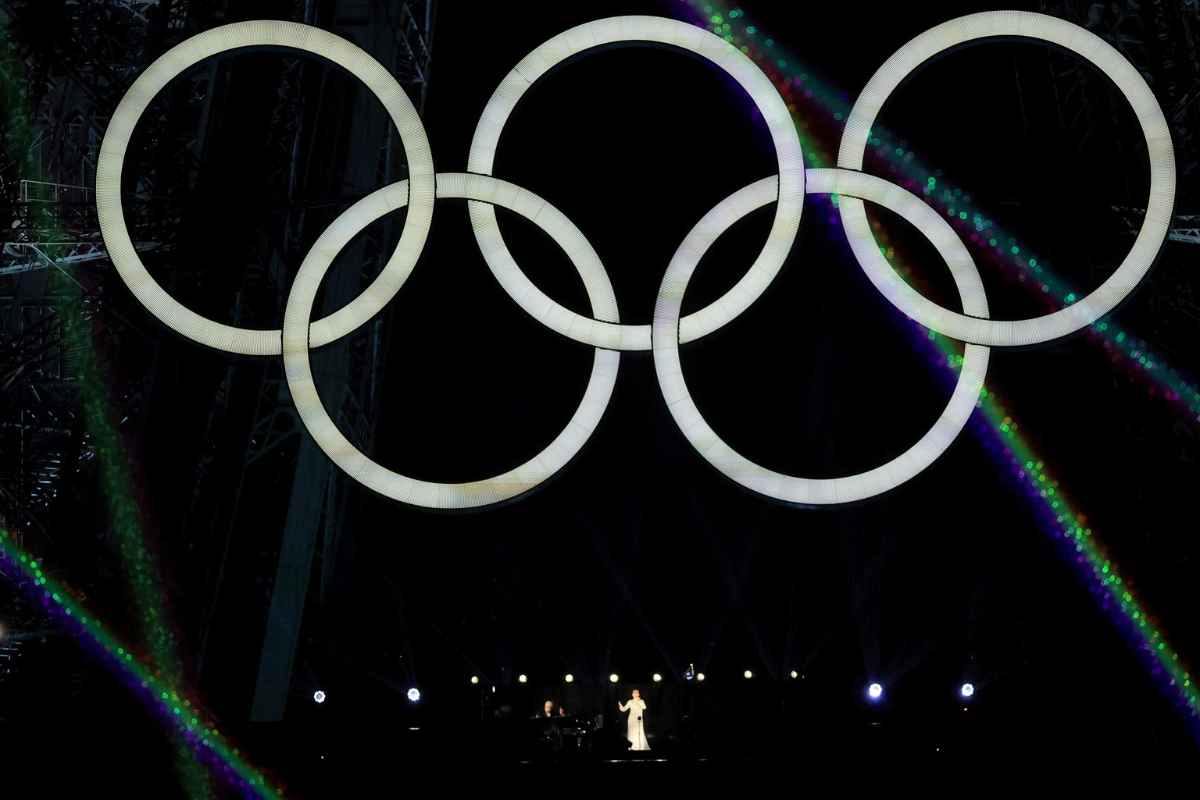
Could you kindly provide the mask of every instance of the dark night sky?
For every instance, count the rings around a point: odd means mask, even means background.
[[[555,478],[519,502],[471,513],[429,513],[350,487],[357,513],[343,540],[332,594],[308,605],[293,695],[303,699],[317,684],[341,690],[365,717],[380,686],[422,685],[433,702],[453,704],[472,673],[503,684],[525,671],[539,685],[571,670],[585,685],[615,671],[635,682],[694,663],[717,680],[733,680],[746,668],[777,677],[800,668],[830,697],[853,697],[870,675],[884,680],[898,703],[915,709],[968,676],[998,698],[995,717],[1019,728],[1036,708],[1042,735],[1105,738],[1105,721],[1119,720],[1171,742],[1184,741],[1183,725],[972,424],[928,471],[883,497],[845,508],[796,509],[753,495],[719,476],[685,443],[662,403],[648,353],[626,353],[611,406],[585,450]],[[501,139],[495,174],[545,196],[584,231],[609,270],[623,321],[648,323],[663,268],[692,224],[729,193],[776,170],[766,129],[736,85],[701,60],[659,47],[621,47],[586,55],[554,71],[525,96]],[[938,416],[951,390],[910,325],[879,296],[856,266],[826,200],[809,197],[796,244],[781,275],[747,313],[711,337],[682,349],[690,389],[715,430],[746,456],[780,471],[823,478],[867,469],[907,449]],[[504,471],[544,447],[569,418],[585,386],[592,353],[538,325],[506,297],[478,254],[462,201],[443,201],[421,261],[386,313],[390,341],[375,458],[388,467],[427,480],[469,481]],[[993,43],[940,57],[899,89],[880,119],[1076,286],[1092,289],[1115,267],[1131,242],[1110,207],[1143,202],[1146,170],[1131,112],[1124,108],[1097,127],[1059,117],[1045,49],[1026,43]],[[1092,338],[1078,336],[1022,351],[993,351],[988,379],[1182,655],[1200,659],[1192,617],[1198,597],[1190,494],[1200,473],[1195,425],[1108,358]],[[680,14],[682,3],[440,3],[425,121],[439,171],[464,171],[474,125],[492,90],[525,53],[571,25],[615,13]],[[261,368],[171,337],[127,297],[121,308],[139,327],[162,335],[158,396],[172,401],[154,412],[142,438],[142,480],[171,581],[203,590],[213,567],[189,561],[175,534],[215,381],[230,362],[240,371]],[[809,69],[851,98],[899,45],[938,22],[991,3],[747,3],[745,13]],[[217,125],[188,219],[185,258],[232,282],[246,266],[213,231],[274,234],[278,201],[243,144],[265,134],[269,119],[246,100],[240,127]],[[1195,322],[1172,305],[1194,256],[1185,244],[1167,244],[1152,275],[1112,321],[1145,337],[1183,372],[1195,371]],[[500,223],[514,256],[540,287],[573,309],[587,311],[581,283],[548,237],[504,211]],[[734,227],[703,261],[684,304],[687,312],[717,297],[742,274],[771,224],[767,208]],[[953,304],[952,286],[931,248],[887,213],[878,215],[935,300]],[[973,245],[995,317],[1032,316],[1045,308]],[[244,566],[227,577],[227,618],[258,617],[265,577]],[[342,184],[311,200],[328,217],[377,186]],[[239,530],[234,553],[274,553],[278,530]],[[244,696],[258,652],[229,652],[229,673]],[[172,598],[180,617],[195,620],[204,607],[185,592]],[[836,151],[837,130],[817,124],[824,152]],[[1094,79],[1098,103],[1111,102],[1116,90]],[[207,286],[180,297],[202,308]],[[278,325],[283,309],[263,308],[260,318]],[[1196,197],[1195,176],[1183,180],[1181,197]]]
[[[355,530],[352,593],[358,624],[326,624],[314,649],[389,669],[378,642],[403,630],[405,670],[422,682],[478,671],[501,680],[523,670],[551,680],[558,672],[643,674],[696,661],[731,674],[799,665],[854,687],[869,673],[921,683],[954,680],[971,657],[979,674],[1025,685],[1077,676],[1084,686],[1128,686],[1125,703],[1160,705],[1151,684],[978,438],[967,432],[931,470],[889,495],[851,508],[802,511],[764,501],[723,480],[685,445],[662,406],[647,354],[625,354],[613,404],[588,448],[564,473],[530,497],[500,509],[460,515],[426,514],[361,494],[376,522]],[[593,54],[555,71],[526,96],[502,138],[495,173],[550,198],[588,235],[610,270],[624,320],[647,322],[662,267],[692,223],[727,193],[774,170],[771,143],[737,87],[702,62],[663,49],[636,47]],[[821,201],[813,203],[784,273],[749,313],[709,339],[685,349],[684,364],[697,401],[716,429],[750,458],[795,474],[829,476],[869,467],[905,449],[934,419],[949,392],[900,319],[862,278]],[[462,203],[443,202],[421,266],[390,309],[393,339],[380,461],[421,478],[459,480],[490,475],[526,458],[558,432],[581,393],[590,359],[585,349],[540,328],[504,297],[474,249]],[[1138,202],[1144,163],[1115,163],[1110,142],[1056,122],[1047,88],[1016,86],[1012,66],[1022,64],[1027,81],[1046,60],[1038,46],[978,47],[939,60],[902,88],[882,119],[961,186],[974,187],[981,204],[1078,285],[1096,286],[1128,244],[1107,207]],[[1187,562],[1194,549],[1176,530],[1195,465],[1172,462],[1175,413],[1115,373],[1093,342],[1077,337],[1029,352],[994,352],[990,377],[1071,494],[1186,650],[1192,588]],[[533,11],[490,5],[462,15],[442,8],[427,122],[439,170],[462,170],[475,120],[495,85],[523,54],[561,29],[604,14],[672,10],[655,4],[604,3]],[[819,11],[764,4],[747,12],[819,74],[851,95],[899,44],[950,14],[943,8],[878,5],[864,30],[859,4],[830,4]],[[540,286],[580,311],[587,302],[566,261],[530,226],[502,213],[510,247]],[[686,306],[693,309],[733,284],[768,228],[766,210],[743,223],[705,260]],[[980,257],[995,316],[1029,315],[1042,309]],[[924,245],[892,224],[925,279],[944,297],[946,282]],[[1116,319],[1134,329],[1145,320],[1153,281]],[[1172,245],[1158,274],[1177,270],[1186,252]],[[1129,113],[1108,128],[1124,136],[1133,124]]]

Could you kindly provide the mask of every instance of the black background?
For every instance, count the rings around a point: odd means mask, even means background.
[[[888,495],[848,507],[797,509],[760,498],[721,478],[685,443],[662,404],[648,353],[624,353],[614,399],[587,448],[559,475],[519,502],[469,513],[432,513],[399,505],[354,485],[355,525],[344,533],[332,592],[308,606],[287,723],[305,745],[275,763],[285,776],[340,734],[409,716],[402,691],[422,687],[424,725],[469,723],[492,684],[516,715],[534,714],[548,691],[582,711],[605,710],[632,685],[651,693],[651,708],[682,709],[680,675],[690,662],[706,674],[716,721],[766,709],[791,669],[802,673],[808,705],[793,706],[794,726],[859,725],[863,686],[875,678],[886,686],[890,713],[914,726],[956,711],[955,689],[966,678],[977,685],[976,724],[1042,747],[1108,748],[1122,730],[1164,753],[1191,746],[1183,721],[979,433],[978,419],[930,469]],[[589,54],[553,71],[526,95],[502,136],[494,173],[550,200],[586,234],[609,270],[624,322],[648,323],[664,266],[693,223],[729,193],[775,171],[772,144],[746,96],[711,65],[666,48],[622,47]],[[715,430],[747,457],[790,474],[827,478],[869,468],[902,452],[934,422],[951,390],[917,333],[864,279],[824,198],[808,197],[800,234],[783,271],[760,300],[729,326],[682,351],[690,389]],[[1097,74],[1091,89],[1120,110],[1103,124],[1061,118],[1045,49],[1030,43],[992,43],[949,54],[924,67],[895,94],[880,118],[1067,281],[1089,291],[1116,267],[1132,240],[1110,208],[1144,203],[1147,163],[1132,114]],[[385,312],[390,342],[377,461],[423,480],[465,481],[502,472],[539,451],[568,420],[586,384],[591,351],[542,328],[506,297],[477,252],[463,201],[441,201],[417,270]],[[1196,422],[1111,361],[1093,337],[1081,335],[1023,351],[993,351],[988,379],[1182,657],[1194,656]],[[566,27],[612,13],[690,14],[682,3],[443,3],[439,11],[426,124],[438,171],[463,171],[475,123],[494,87],[524,54]],[[261,367],[179,339],[127,299],[122,312],[162,338],[157,400],[135,452],[185,651],[212,569],[187,555],[206,546],[175,536],[200,445],[196,435],[221,369]],[[892,51],[933,24],[991,3],[759,3],[746,3],[746,14],[800,62],[851,98]],[[219,285],[235,285],[245,260],[228,243],[272,225],[277,202],[247,147],[271,122],[247,103],[218,128],[188,217],[186,259],[211,269],[213,283],[179,295],[193,309],[221,308]],[[230,574],[220,659],[199,677],[205,698],[237,727],[243,719],[256,664],[253,633],[265,614],[264,576],[244,566]],[[1167,243],[1153,273],[1111,321],[1147,338],[1184,373],[1195,369],[1196,318],[1170,324],[1194,257],[1187,244]],[[551,296],[584,313],[587,299],[566,258],[533,226],[501,210],[502,231],[520,265]],[[768,208],[740,223],[703,260],[684,305],[689,312],[716,298],[744,272],[771,223]],[[931,248],[887,213],[875,212],[933,298],[954,305],[953,288]],[[972,244],[996,318],[1029,317],[1047,307]],[[332,185],[312,201],[328,219],[376,186]],[[240,530],[237,552],[278,550],[277,528]],[[804,105],[826,155],[836,151],[837,126]],[[775,728],[754,726],[739,748],[767,747]],[[226,57],[247,72],[273,54]],[[1183,176],[1178,208],[1195,199],[1195,178]],[[261,308],[262,325],[279,325],[283,308]],[[308,700],[315,688],[328,690],[331,702],[317,710]],[[662,732],[679,724],[667,711],[649,720]],[[653,671],[667,675],[667,687],[650,687]],[[568,695],[560,682],[564,672],[578,677]]]

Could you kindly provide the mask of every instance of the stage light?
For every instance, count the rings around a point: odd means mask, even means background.
[[[705,679],[705,674],[701,672],[696,674],[696,680],[699,681],[704,681]]]
[[[867,691],[868,698],[872,701],[875,702],[879,701],[882,697],[883,693],[883,687],[878,683],[873,682],[868,686]]]
[[[748,669],[744,671],[743,676],[747,681],[753,678],[753,674],[751,670]]]
[[[479,677],[473,675],[470,679],[470,683],[473,685],[478,685],[480,681]]]
[[[792,670],[790,673],[790,677],[793,679],[797,679],[799,676],[798,672],[796,670]]]
[[[407,691],[407,697],[410,702],[416,703],[420,700],[421,696],[420,692],[417,688],[413,687]]]
[[[609,681],[614,684],[619,681],[619,676],[615,673],[609,675]]]
[[[973,684],[969,682],[964,682],[960,688],[960,696],[964,699],[972,698],[975,692],[975,688]]]
[[[575,679],[573,674],[567,673],[564,677],[564,681],[569,684],[574,682]]]
[[[314,691],[313,698],[314,702],[318,704],[322,704],[326,701],[327,696],[325,692],[321,690]]]
[[[524,674],[519,674],[517,679],[520,684],[526,684],[528,680],[527,676]]]
[[[653,673],[652,680],[656,683],[663,681],[663,676],[658,673]]]

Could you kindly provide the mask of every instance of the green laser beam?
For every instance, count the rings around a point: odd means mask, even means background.
[[[126,453],[114,422],[106,385],[89,324],[82,314],[80,285],[61,270],[50,270],[48,283],[52,293],[61,290],[57,311],[62,324],[64,346],[75,357],[81,410],[86,427],[94,443],[110,525],[137,611],[138,623],[156,668],[171,682],[180,682],[182,672],[168,618],[157,565],[146,543]],[[32,157],[34,136],[28,113],[29,100],[24,86],[15,79],[25,69],[14,52],[7,32],[0,28],[0,88],[7,113],[6,144],[26,175],[45,181]],[[205,772],[181,743],[177,749],[177,764],[187,795],[194,800],[204,800],[211,796]],[[66,231],[51,231],[51,241],[69,241]]]
[[[75,623],[85,639],[102,649],[120,670],[154,700],[179,733],[186,736],[199,753],[211,753],[259,796],[266,798],[281,798],[281,791],[270,786],[261,772],[249,765],[225,738],[199,705],[188,698],[177,682],[167,679],[136,657],[132,648],[122,642],[100,621],[75,600],[71,591],[48,574],[42,562],[33,555],[18,547],[7,530],[0,529],[0,558],[15,568],[20,578],[47,608],[58,615]]]

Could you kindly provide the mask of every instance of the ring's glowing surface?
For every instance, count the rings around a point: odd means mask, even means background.
[[[372,57],[350,42],[317,28],[284,21],[247,21],[215,28],[185,40],[156,59],[135,81],[115,109],[104,136],[97,165],[96,200],[100,228],[111,259],[124,283],[152,314],[174,330],[198,342],[226,352],[265,355],[281,353],[280,330],[254,330],[225,325],[199,315],[175,300],[151,277],[135,250],[125,222],[121,201],[121,174],[129,142],[137,123],[149,104],[168,82],[205,58],[248,46],[280,46],[324,57],[355,75],[378,98],[397,127],[406,156],[411,196],[407,197],[409,209],[398,245],[377,279],[354,300],[331,315],[312,324],[312,345],[321,346],[345,335],[378,313],[400,288],[421,253],[430,227],[435,193],[433,164],[428,138],[416,109],[396,79]]]
[[[1063,336],[1095,321],[1128,295],[1149,269],[1169,226],[1176,181],[1169,129],[1159,105],[1139,74],[1120,54],[1093,34],[1062,20],[1027,12],[990,12],[963,17],[931,29],[905,45],[873,76],[849,115],[839,154],[839,169],[805,171],[799,138],[786,104],[764,73],[734,46],[697,27],[660,17],[626,16],[586,23],[552,38],[520,61],[492,95],[477,125],[469,156],[470,173],[435,175],[426,133],[414,107],[396,80],[370,56],[344,39],[305,25],[275,21],[244,22],[217,28],[187,39],[159,58],[134,82],[115,111],[104,136],[97,168],[97,205],[102,234],[119,275],[151,313],[182,335],[217,349],[246,354],[283,354],[286,376],[300,417],[318,445],[342,470],[371,489],[402,502],[433,508],[463,508],[492,504],[525,493],[564,467],[593,433],[612,395],[621,350],[650,349],[668,409],[687,439],[718,470],[745,487],[782,501],[818,505],[869,498],[909,480],[939,457],[964,427],[982,387],[990,345],[1027,345]],[[917,196],[890,182],[859,172],[874,119],[893,90],[921,63],[952,46],[994,36],[1018,36],[1049,42],[1074,51],[1100,68],[1129,99],[1147,142],[1152,175],[1146,217],[1127,258],[1097,290],[1068,308],[1038,318],[1009,322],[990,320],[983,286],[971,257],[949,224]],[[282,330],[250,330],[216,323],[185,308],[152,279],[134,250],[121,208],[121,174],[130,136],[156,94],[172,79],[206,57],[248,46],[288,47],[324,57],[353,73],[376,95],[399,129],[411,178],[376,191],[341,214],[319,238],[303,262],[289,295]],[[699,413],[683,378],[678,347],[720,328],[755,302],[781,268],[796,238],[805,192],[838,194],[843,223],[855,257],[884,296],[912,319],[947,336],[968,342],[958,382],[941,416],[920,440],[884,466],[839,479],[805,479],[774,472],[747,460],[720,439]],[[486,262],[506,292],[531,316],[560,334],[597,348],[585,394],[565,429],[538,455],[505,474],[480,481],[454,484],[421,481],[384,469],[354,447],[338,430],[321,403],[313,381],[308,349],[337,340],[370,319],[397,293],[413,269],[428,236],[435,198],[467,198],[472,228]],[[596,47],[621,42],[648,42],[675,46],[707,58],[737,81],[759,108],[774,142],[780,172],[734,193],[708,212],[685,238],[671,260],[658,293],[652,325],[621,325],[611,282],[597,254],[573,223],[549,203],[521,188],[490,176],[499,139],[510,115],[531,84],[563,60]],[[902,281],[879,251],[861,200],[879,203],[904,217],[929,238],[951,270],[963,304],[963,314],[934,305]],[[571,311],[545,295],[520,270],[499,233],[494,205],[507,207],[543,228],[569,256],[587,288],[593,318]],[[324,319],[309,323],[322,277],[351,238],[385,213],[408,206],[401,239],[383,271],[359,297]],[[739,219],[774,200],[777,206],[767,242],[737,284],[714,303],[681,319],[682,298],[697,265],[714,241]]]
[[[696,26],[664,18],[645,16],[624,16],[585,23],[551,38],[519,62],[494,92],[481,116],[470,149],[468,171],[491,175],[498,142],[510,115],[528,88],[540,77],[565,59],[599,46],[623,42],[647,42],[674,46],[704,57],[729,74],[747,92],[764,119],[774,143],[778,162],[778,204],[773,225],[763,248],[746,274],[724,296],[682,320],[681,341],[693,341],[719,328],[743,312],[764,291],[786,260],[797,232],[803,204],[805,175],[800,141],[786,104],[768,77],[745,54],[718,37]],[[531,316],[564,336],[595,347],[624,350],[650,349],[650,325],[620,325],[583,316],[550,299],[519,269],[499,234],[495,212],[490,204],[468,203],[473,227],[488,265],[507,293]]]
[[[700,260],[718,237],[743,215],[774,200],[776,189],[774,176],[744,187],[712,210],[690,232],[669,264],[656,303],[652,328],[654,364],[669,412],[696,451],[727,477],[756,492],[786,502],[815,505],[842,503],[868,498],[898,486],[918,474],[941,455],[964,427],[974,408],[983,384],[989,349],[968,344],[957,383],[947,406],[929,431],[909,449],[886,464],[855,475],[829,479],[800,478],[772,471],[745,458],[722,440],[706,422],[688,392],[679,355],[680,312],[686,288]],[[843,204],[847,195],[875,202],[904,217],[929,239],[950,268],[966,312],[986,317],[988,307],[979,275],[968,251],[948,223],[918,197],[890,182],[862,173],[839,169],[809,169],[806,188],[809,193],[835,193]],[[889,266],[868,232],[866,238],[850,239],[857,255],[877,268]]]
[[[322,404],[314,384],[309,355],[309,320],[319,285],[337,254],[365,225],[404,205],[409,190],[403,181],[374,192],[347,210],[322,234],[302,264],[289,295],[283,323],[283,356],[288,384],[300,418],[320,448],[349,476],[382,495],[413,505],[441,509],[478,507],[506,500],[530,490],[556,473],[579,451],[595,429],[612,395],[621,354],[597,348],[589,381],[582,400],[566,427],[545,449],[525,463],[499,476],[469,483],[436,483],[409,478],[378,465],[349,442],[335,425]],[[445,173],[437,175],[437,198],[464,198],[499,205],[530,219],[554,239],[584,277],[592,312],[598,319],[616,323],[618,318],[615,296],[598,257],[582,235],[561,213],[532,193],[491,176]]]
[[[848,117],[839,151],[838,166],[861,170],[870,130],[885,102],[898,85],[926,60],[956,45],[996,36],[1017,36],[1055,44],[1084,57],[1110,78],[1130,103],[1146,139],[1150,168],[1150,189],[1145,218],[1130,252],[1112,275],[1095,291],[1061,310],[1035,318],[1013,321],[992,320],[950,311],[923,297],[896,274],[886,262],[869,262],[859,260],[874,285],[906,315],[930,329],[961,341],[998,346],[1035,344],[1065,336],[1092,323],[1111,310],[1133,290],[1151,266],[1167,234],[1171,218],[1176,183],[1175,164],[1169,128],[1159,104],[1138,71],[1118,51],[1089,31],[1063,20],[1041,14],[1016,11],[992,11],[964,16],[934,27],[908,42],[880,67],[856,101]],[[863,203],[851,198],[839,206],[842,220],[852,241],[871,235]]]

